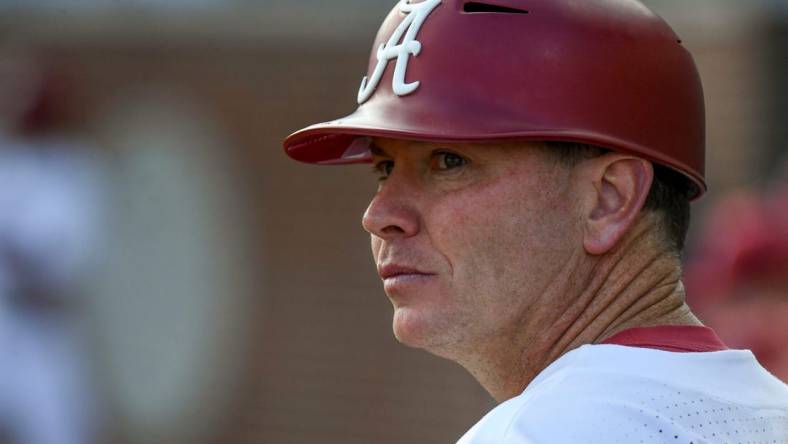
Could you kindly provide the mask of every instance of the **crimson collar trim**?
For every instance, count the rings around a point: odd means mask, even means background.
[[[729,349],[711,328],[703,326],[657,326],[655,327],[641,327],[624,330],[601,342],[601,344],[618,345],[643,348],[648,348],[674,352],[715,352]]]

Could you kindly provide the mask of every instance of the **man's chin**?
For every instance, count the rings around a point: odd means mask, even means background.
[[[421,349],[441,357],[448,357],[447,348],[447,343],[450,342],[447,337],[448,329],[439,327],[440,322],[437,320],[408,308],[397,308],[394,313],[393,322],[393,332],[396,339],[402,344],[409,347]]]
[[[430,343],[429,338],[431,335],[429,321],[426,316],[410,307],[398,307],[394,311],[392,326],[395,338],[401,343],[407,346],[417,348],[424,348]]]

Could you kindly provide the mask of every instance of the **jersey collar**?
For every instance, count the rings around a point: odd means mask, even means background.
[[[711,328],[703,326],[656,326],[654,327],[641,327],[624,330],[601,342],[601,344],[606,344],[655,349],[674,352],[709,352],[720,351],[729,349]]]

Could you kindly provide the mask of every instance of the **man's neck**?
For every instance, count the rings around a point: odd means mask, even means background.
[[[496,400],[502,401],[518,395],[545,368],[565,353],[585,344],[597,343],[627,328],[666,325],[702,325],[685,303],[679,259],[661,248],[645,231],[634,234],[618,249],[600,257],[578,257],[568,261],[566,267],[542,295],[538,306],[518,328],[516,334],[486,345],[481,352],[460,361]],[[587,277],[578,281],[577,276]]]

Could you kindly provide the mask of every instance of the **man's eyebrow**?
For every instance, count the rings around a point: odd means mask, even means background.
[[[378,156],[391,157],[385,150],[373,142],[369,142],[369,149],[370,153],[374,156]]]

